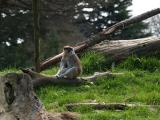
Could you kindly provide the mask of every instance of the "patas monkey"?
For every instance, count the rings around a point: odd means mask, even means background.
[[[57,77],[68,78],[75,78],[80,75],[82,71],[82,67],[80,61],[80,60],[76,54],[73,47],[69,46],[64,46],[63,50],[63,54],[60,64],[60,68],[57,74],[56,75]]]

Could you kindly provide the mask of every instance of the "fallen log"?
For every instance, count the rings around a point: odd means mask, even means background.
[[[109,35],[117,30],[122,29],[129,26],[130,25],[134,24],[151,17],[160,13],[160,8],[159,8],[152,10],[142,14],[129,19],[127,19],[116,24],[97,34],[92,36],[87,40],[78,44],[75,48],[75,51],[79,53],[90,47],[103,41],[107,39],[108,35]],[[57,64],[60,60],[62,56],[62,53],[61,53],[57,55],[47,59],[48,60],[43,61],[40,65],[40,70],[42,71],[51,66],[52,65]]]
[[[99,44],[98,44],[93,47],[92,46],[92,50],[97,51],[102,53],[106,53],[104,54],[111,57],[110,58],[114,60],[114,62],[118,62],[122,60],[123,60],[129,56],[133,54],[140,55],[148,55],[155,52],[160,51],[160,37],[147,37],[149,38],[145,38],[130,40],[124,40],[108,41],[104,41]]]
[[[123,73],[113,73],[109,71],[105,72],[96,72],[94,75],[85,77],[80,77],[72,79],[66,78],[59,78],[55,76],[49,77],[38,73],[31,70],[22,70],[23,72],[28,74],[33,79],[32,83],[33,81],[33,85],[35,89],[36,88],[40,86],[50,84],[50,85],[53,84],[51,85],[60,84],[77,85],[83,84],[91,82],[96,82],[97,78],[106,76],[110,77],[108,76],[114,76],[123,75]]]
[[[59,113],[48,113],[41,102],[37,97],[33,90],[33,86],[31,77],[30,76],[26,74],[21,74],[11,73],[1,77],[0,78],[0,120],[76,120],[78,116],[78,114],[69,112]]]
[[[159,105],[150,105],[136,104],[119,103],[69,103],[71,104],[66,104],[65,106],[69,112],[70,111],[71,111],[75,108],[83,106],[91,108],[95,110],[125,110],[131,108],[143,107],[154,108],[159,107]]]
[[[116,76],[124,74],[122,73],[114,73],[108,72],[105,72],[101,73],[97,73],[91,76],[85,77],[81,77],[72,79],[64,78],[58,78],[54,76],[52,77],[45,77],[33,79],[33,84],[35,89],[36,88],[43,85],[47,85],[50,84],[48,85],[62,84],[75,85],[79,85],[88,83],[92,83],[96,82],[97,78],[107,76]]]
[[[68,111],[71,111],[75,108],[83,106],[93,108],[91,109],[98,110],[124,110],[129,108],[134,107],[134,105],[122,103],[73,103],[71,104],[67,104],[65,105]]]

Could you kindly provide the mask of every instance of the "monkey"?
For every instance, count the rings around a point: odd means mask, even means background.
[[[65,46],[64,45],[62,58],[60,64],[60,68],[56,75],[57,77],[64,78],[75,78],[81,74],[82,72],[82,66],[79,58],[75,52],[74,48],[70,46]]]
[[[78,77],[82,72],[82,66],[79,58],[76,54],[74,48],[70,46],[65,46],[64,45],[62,58],[60,64],[60,68],[56,75],[54,75],[54,77],[61,78],[70,78],[70,79]],[[32,79],[43,78],[47,77],[43,75],[33,71],[30,69],[25,69],[21,68],[21,71],[30,75]]]

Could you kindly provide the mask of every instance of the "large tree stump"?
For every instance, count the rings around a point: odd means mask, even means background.
[[[72,113],[48,113],[45,109],[42,104],[33,91],[33,89],[32,80],[30,76],[26,74],[22,74],[10,73],[0,78],[0,120],[73,120],[76,118],[76,114]]]

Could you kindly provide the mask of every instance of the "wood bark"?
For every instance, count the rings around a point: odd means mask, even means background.
[[[94,45],[99,43],[105,40],[106,40],[109,35],[117,30],[122,29],[130,25],[134,24],[151,17],[160,13],[160,8],[158,8],[153,10],[152,10],[142,14],[129,19],[127,19],[116,24],[97,34],[93,36],[87,40],[78,44],[75,48],[75,51],[79,53]],[[62,56],[62,53],[61,53],[57,55],[50,58],[49,58],[41,63],[40,68],[41,71],[44,70],[52,65],[57,64],[60,60]]]

